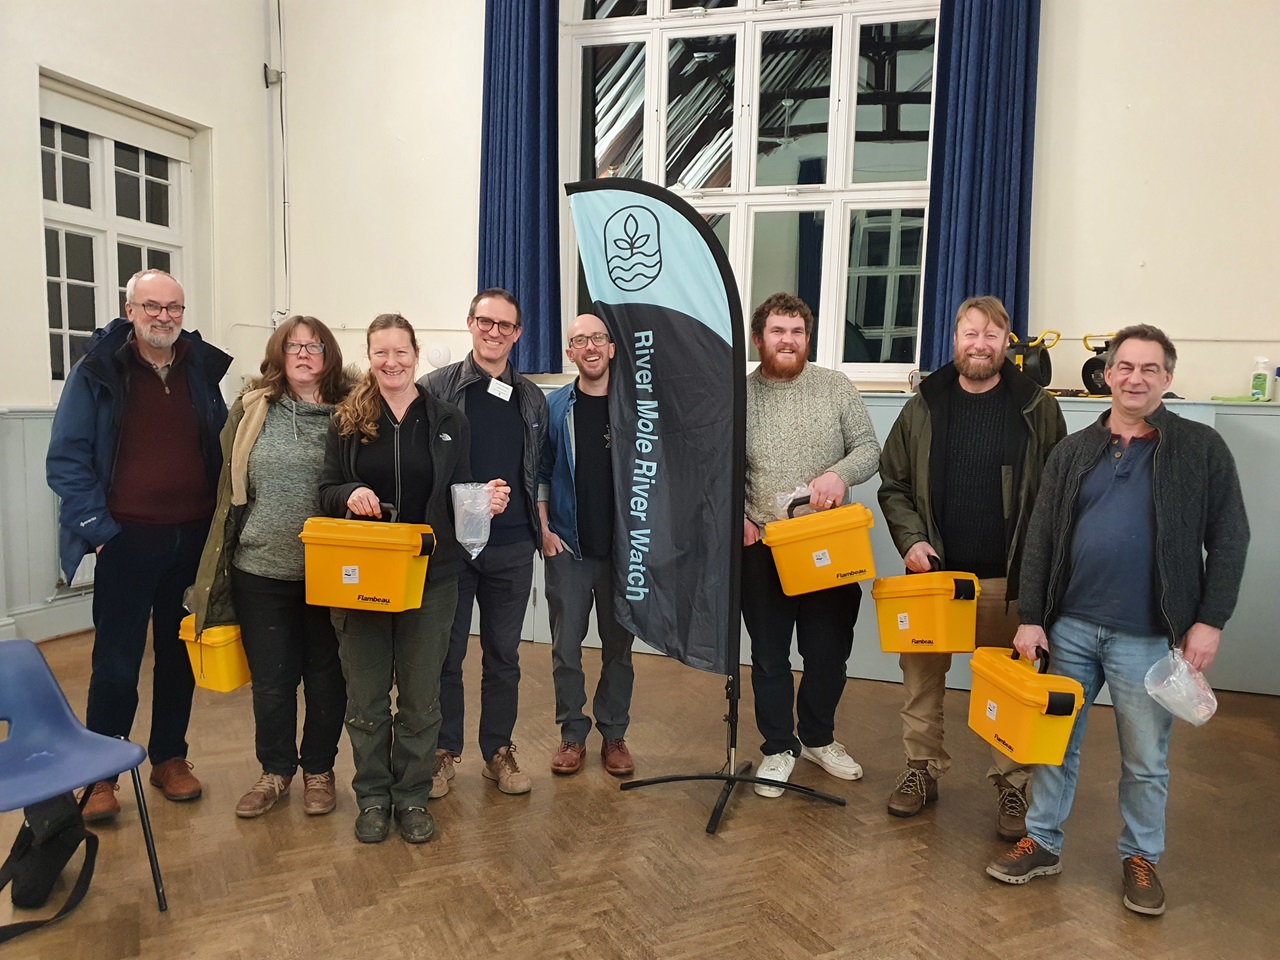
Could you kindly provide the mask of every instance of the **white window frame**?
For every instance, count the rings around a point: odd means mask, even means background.
[[[170,272],[177,276],[187,276],[185,255],[191,244],[192,193],[191,142],[196,130],[53,78],[41,76],[40,119],[82,130],[89,134],[90,193],[91,207],[83,208],[56,200],[42,199],[44,228],[94,236],[95,323],[99,329],[119,314],[118,243],[124,243],[167,251],[170,258]],[[160,226],[146,221],[145,186],[141,191],[140,220],[115,215],[115,143],[119,141],[140,149],[139,179],[146,181],[144,150],[169,157],[169,226]],[[49,383],[52,403],[59,401],[65,380],[54,380],[50,367]],[[184,283],[189,300],[192,295],[190,282]],[[63,307],[66,321],[66,295],[64,286]],[[42,150],[37,136],[33,150]],[[44,328],[54,333],[46,318]],[[64,351],[69,334],[63,333]],[[44,231],[39,236],[43,253]],[[61,182],[61,163],[56,174]]]
[[[852,170],[859,42],[862,25],[939,17],[940,0],[740,0],[735,8],[670,11],[670,0],[649,0],[644,15],[597,20],[583,19],[584,0],[561,0],[561,70],[562,166],[568,180],[579,180],[582,133],[582,64],[584,48],[602,44],[645,42],[646,85],[642,134],[644,147],[643,178],[654,183],[665,184],[668,53],[670,38],[714,34],[736,34],[734,156],[731,188],[674,190],[701,213],[730,213],[730,259],[743,299],[744,322],[749,333],[755,212],[772,209],[825,210],[822,278],[816,349],[817,362],[865,382],[902,382],[917,364],[923,336],[929,181],[852,183]],[[911,363],[843,363],[843,332],[849,283],[850,210],[857,209],[925,209],[915,352]],[[761,49],[764,32],[832,26],[832,66],[826,185],[755,186]],[[565,302],[564,324],[577,312],[578,271],[575,234],[566,199],[562,204],[562,289],[571,293]],[[930,136],[926,176],[931,177],[932,140]],[[935,101],[931,97],[930,128]]]

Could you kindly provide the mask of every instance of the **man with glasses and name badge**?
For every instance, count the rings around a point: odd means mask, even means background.
[[[184,288],[165,271],[150,269],[135,274],[126,285],[125,315],[95,332],[85,352],[68,375],[54,419],[46,466],[48,484],[60,498],[60,551],[63,576],[70,583],[84,555],[96,552],[92,611],[95,630],[86,719],[90,731],[129,738],[138,702],[138,681],[150,622],[154,654],[152,705],[148,751],[152,766],[150,780],[171,801],[199,798],[203,789],[188,764],[186,738],[194,687],[190,662],[178,635],[184,592],[194,581],[213,512],[221,457],[218,437],[228,412],[218,386],[232,358],[204,341],[198,332],[184,331]],[[108,820],[120,812],[115,782],[94,783],[84,814],[86,821]]]
[[[540,388],[518,373],[507,359],[522,333],[520,308],[513,294],[495,287],[481,291],[471,302],[467,319],[474,349],[462,360],[428,374],[419,381],[434,396],[462,408],[472,426],[471,467],[475,482],[503,479],[512,487],[508,509],[493,518],[487,545],[475,559],[466,561],[458,582],[458,604],[440,684],[442,719],[431,797],[444,796],[463,748],[464,712],[463,663],[467,650],[474,601],[479,603],[482,671],[479,741],[485,766],[482,774],[506,794],[524,794],[532,788],[530,778],[518,765],[512,738],[518,707],[520,633],[532,585],[534,554],[542,542],[537,503],[537,474],[542,445],[546,434],[547,402]]]

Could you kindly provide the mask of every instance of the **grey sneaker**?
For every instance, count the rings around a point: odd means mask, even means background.
[[[1060,858],[1039,845],[1029,837],[1024,837],[1017,842],[1014,847],[986,867],[986,873],[993,878],[1009,884],[1024,884],[1036,877],[1059,874],[1061,870]]]
[[[444,749],[437,749],[435,755],[435,763],[433,771],[432,785],[429,795],[429,799],[434,799],[445,796],[449,791],[449,781],[455,776],[454,765],[460,761],[460,757]]]
[[[1155,870],[1154,865],[1140,855],[1127,858],[1123,860],[1124,888],[1123,904],[1130,910],[1144,915],[1157,916],[1163,914],[1166,908],[1164,891]]]
[[[887,808],[890,815],[903,818],[911,817],[920,813],[927,804],[935,802],[938,797],[938,789],[937,780],[927,772],[927,763],[920,761],[910,761],[906,770],[900,775],[895,784],[895,789],[888,801]]]
[[[500,791],[507,794],[523,794],[531,791],[531,780],[528,774],[520,770],[515,757],[515,744],[500,748],[489,761],[482,772],[484,777],[495,782]]]
[[[1025,819],[1028,808],[1028,802],[1025,792],[1016,788],[1001,776],[998,786],[997,834],[1002,839],[1013,843],[1026,836],[1026,826]]]

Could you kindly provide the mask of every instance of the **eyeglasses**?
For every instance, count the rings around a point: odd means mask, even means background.
[[[147,302],[140,304],[133,304],[140,307],[148,317],[157,318],[164,312],[174,318],[182,318],[186,307],[182,304],[170,304],[164,305],[153,302]]]
[[[610,338],[608,334],[604,332],[596,332],[589,335],[576,335],[569,338],[568,343],[571,348],[581,348],[586,346],[589,342],[597,346],[602,346],[610,342]]]
[[[485,332],[490,332],[495,326],[502,336],[511,336],[520,325],[505,321],[499,321],[488,317],[474,316],[473,319],[478,327]]]
[[[312,355],[322,355],[325,351],[325,345],[321,342],[309,342],[305,343],[292,341],[286,341],[283,346],[283,352],[288,355],[296,355],[305,352]]]

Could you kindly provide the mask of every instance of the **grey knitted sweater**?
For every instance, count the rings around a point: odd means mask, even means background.
[[[845,375],[807,362],[800,374],[788,382],[766,380],[757,369],[747,377],[745,513],[760,526],[775,518],[775,497],[832,470],[850,487],[864,482],[876,473],[881,450],[860,394]]]
[[[248,458],[248,502],[233,563],[236,568],[257,576],[290,581],[304,580],[303,543],[297,538],[306,518],[320,515],[318,488],[332,406],[300,402],[284,397],[268,406],[265,421]]]

